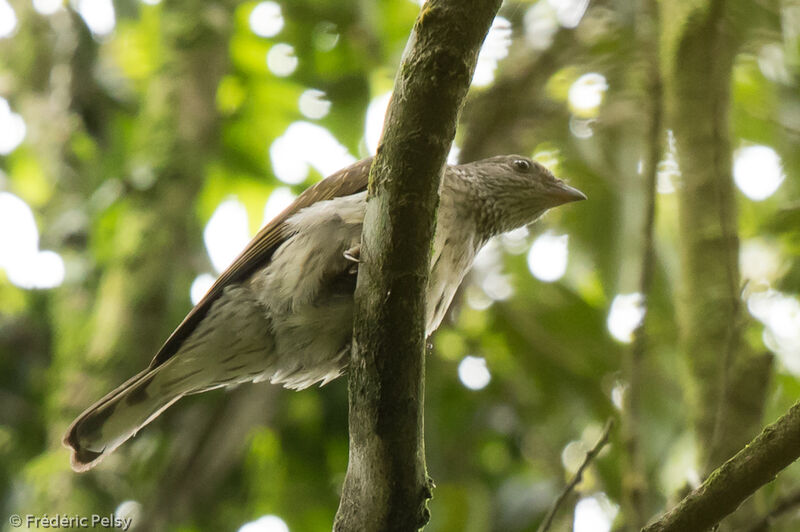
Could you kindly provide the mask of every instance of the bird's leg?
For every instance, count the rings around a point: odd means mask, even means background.
[[[360,264],[360,243],[359,243],[346,250],[343,255],[345,259],[353,263],[348,271],[352,274],[356,274],[358,270],[358,264]]]

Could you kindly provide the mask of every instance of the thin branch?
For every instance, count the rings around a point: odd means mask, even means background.
[[[507,64],[490,88],[469,98],[465,106],[463,124],[465,128],[459,157],[462,162],[477,160],[494,154],[498,145],[505,151],[524,152],[530,148],[521,137],[509,133],[516,131],[527,122],[541,124],[547,111],[541,99],[547,100],[543,86],[559,68],[575,59],[578,49],[572,30],[561,28],[554,36],[552,45],[540,53],[533,53],[522,44],[517,47],[526,51]]]
[[[786,468],[800,456],[800,402],[797,402],[786,414],[773,424],[767,427],[753,440],[734,456],[713,472],[709,476],[703,484],[688,495],[675,507],[655,522],[643,529],[644,532],[689,532],[706,530],[737,509],[739,505],[759,488],[774,479],[778,472]]]
[[[614,421],[611,417],[606,423],[602,434],[600,438],[594,446],[586,455],[582,463],[573,477],[554,502],[537,532],[547,532],[550,528],[557,512],[562,503],[567,497],[581,481],[584,471],[604,447],[608,441],[612,429],[614,425]]]

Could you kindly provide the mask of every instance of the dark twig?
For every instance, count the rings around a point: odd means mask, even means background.
[[[584,471],[604,447],[608,441],[612,429],[614,425],[614,421],[611,417],[606,423],[602,434],[600,438],[594,446],[586,455],[582,463],[573,477],[556,499],[544,519],[537,532],[547,532],[550,528],[557,512],[560,506],[567,497],[581,481]]]
[[[747,532],[767,532],[773,522],[782,515],[800,506],[800,488],[781,498],[768,513],[749,528]]]

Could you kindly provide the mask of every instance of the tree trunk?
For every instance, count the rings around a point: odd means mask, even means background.
[[[731,172],[731,146],[729,120],[732,64],[736,49],[725,0],[714,0],[690,4],[674,0],[663,4],[663,55],[668,116],[675,135],[682,182],[678,186],[681,266],[681,280],[677,305],[682,347],[690,373],[689,412],[698,443],[701,474],[705,475],[734,454],[759,430],[772,357],[753,351],[743,340],[742,334],[745,317],[741,301],[738,256],[737,210]]]
[[[421,9],[397,76],[382,141],[371,172],[357,289],[352,357],[349,370],[350,430],[349,463],[334,527],[335,531],[407,531],[422,528],[430,516],[425,504],[431,495],[432,482],[427,478],[423,443],[423,404],[425,343],[424,298],[428,277],[440,178],[455,131],[459,112],[472,78],[478,52],[501,1],[497,0],[429,0]]]

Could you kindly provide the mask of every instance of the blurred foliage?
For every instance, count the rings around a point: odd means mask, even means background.
[[[0,156],[0,193],[10,192],[31,206],[40,232],[39,248],[57,251],[65,263],[65,278],[59,287],[39,290],[16,287],[0,264],[0,514],[6,531],[8,514],[108,514],[135,500],[140,530],[233,530],[268,513],[280,516],[292,531],[330,530],[347,464],[347,380],[297,394],[261,384],[185,398],[89,474],[72,473],[60,439],[72,417],[144,365],[190,308],[190,284],[198,274],[213,271],[202,238],[203,228],[222,201],[234,197],[245,207],[251,234],[259,227],[267,198],[280,186],[269,148],[297,120],[323,126],[357,159],[368,154],[363,132],[368,104],[388,91],[419,6],[406,0],[385,2],[298,0],[279,2],[283,25],[272,37],[257,36],[250,21],[257,2],[181,0],[162,3],[114,0],[114,29],[104,34],[88,23],[91,0],[79,0],[42,15],[53,2],[10,0],[16,25],[0,42],[0,94],[25,121],[25,141]],[[641,21],[631,3],[609,0],[593,2],[576,28],[557,7],[582,2],[506,2],[500,13],[511,26],[511,44],[490,85],[472,90],[457,139],[463,161],[513,151],[538,157],[589,195],[590,201],[556,210],[518,239],[499,238],[470,276],[442,329],[434,335],[427,368],[426,439],[429,471],[436,483],[428,531],[534,531],[582,455],[594,442],[626,386],[619,367],[630,346],[611,337],[606,323],[615,295],[636,292],[641,259],[644,183],[637,170],[646,138],[643,128],[649,95],[640,81],[641,68],[653,61],[636,42],[671,32],[670,19]],[[785,179],[775,194],[760,202],[738,193],[740,238],[764,244],[770,253],[748,258],[758,264],[775,259],[780,266],[758,276],[743,265],[744,296],[773,289],[795,304],[800,290],[800,181],[800,5],[788,2],[739,3],[730,16],[737,35],[730,114],[734,149],[757,144],[776,150]],[[654,284],[648,297],[641,427],[648,511],[655,516],[691,481],[695,454],[684,398],[687,374],[679,353],[674,308],[678,266],[675,188],[682,182],[669,146],[660,168]],[[594,496],[609,516],[620,503],[624,449],[617,434],[557,518],[556,530],[570,529],[576,501]],[[800,396],[796,362],[800,347],[785,348],[759,317],[747,324],[746,338],[756,350],[772,349],[779,355],[763,421],[772,421]],[[533,277],[525,256],[534,240],[547,232],[569,235],[567,272],[555,283]],[[754,498],[762,515],[800,480],[800,472],[793,466]],[[578,109],[571,92],[589,72],[603,75],[602,104]],[[473,391],[458,378],[464,356],[484,357],[492,381]],[[298,67],[288,75],[276,75],[267,66],[266,56],[281,42],[292,46]],[[309,87],[323,92],[331,110],[320,119],[302,115],[297,101]],[[779,317],[800,331],[800,307],[787,306]],[[289,185],[295,194],[323,176],[313,167],[304,183]],[[775,530],[795,530],[798,522],[790,513],[776,523]],[[1,247],[15,230],[0,226]],[[298,153],[310,159],[316,147],[306,146]],[[594,529],[607,530],[598,516]]]

